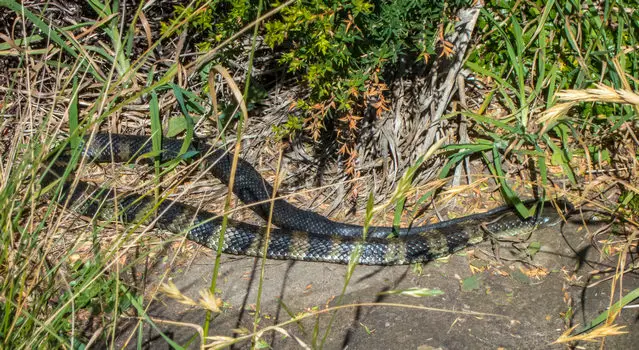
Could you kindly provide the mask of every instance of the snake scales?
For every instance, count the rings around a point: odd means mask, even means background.
[[[233,189],[234,194],[264,219],[268,219],[271,203],[273,207],[272,223],[280,228],[272,228],[268,242],[265,238],[265,227],[229,220],[224,239],[223,253],[262,256],[264,244],[268,244],[266,254],[267,258],[340,263],[348,263],[355,249],[359,245],[358,264],[390,265],[425,262],[447,255],[484,240],[488,234],[500,237],[519,234],[558,223],[561,219],[558,211],[547,202],[542,204],[537,215],[523,220],[510,209],[503,207],[486,212],[425,226],[397,229],[389,227],[369,227],[366,239],[362,239],[363,227],[333,221],[316,213],[298,208],[282,199],[270,200],[273,189],[248,162],[239,158]],[[166,200],[157,203],[153,197],[135,194],[119,195],[116,201],[113,189],[101,189],[82,181],[73,186],[69,180],[63,183],[58,202],[68,201],[73,210],[87,216],[112,217],[115,212],[124,223],[148,223],[155,220],[155,226],[177,234],[186,233],[188,239],[216,250],[222,225],[222,217],[176,201]],[[150,137],[142,136],[97,133],[90,141],[82,142],[82,152],[90,160],[96,162],[130,162],[152,152]],[[195,142],[188,150],[197,152],[213,175],[228,185],[231,173],[232,155],[202,143]],[[183,141],[165,138],[162,142],[161,159],[165,161],[179,156]],[[66,165],[52,165],[43,177],[42,186],[50,185],[59,178]],[[559,201],[563,209],[570,209],[570,203]],[[153,217],[154,209],[158,217]]]

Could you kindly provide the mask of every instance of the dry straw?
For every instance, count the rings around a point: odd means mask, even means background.
[[[198,306],[211,311],[217,313],[221,312],[220,307],[222,303],[220,299],[214,297],[212,293],[208,290],[200,290],[200,299],[198,302],[181,293],[181,292],[173,282],[170,281],[166,284],[161,284],[160,291],[170,298],[173,299],[182,304],[192,306]]]
[[[564,332],[553,344],[567,343],[577,341],[581,341],[594,342],[601,341],[604,337],[626,334],[629,332],[624,331],[625,326],[615,325],[603,325],[595,329],[588,333],[571,336],[570,337],[570,333],[579,326],[577,324]]]
[[[537,123],[547,125],[563,117],[568,111],[571,108],[577,104],[584,102],[602,102],[628,104],[632,105],[639,106],[639,95],[630,90],[622,89],[617,89],[601,84],[596,84],[595,88],[580,90],[562,90],[556,94],[558,103],[554,106],[542,114]]]

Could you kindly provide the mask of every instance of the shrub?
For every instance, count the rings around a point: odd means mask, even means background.
[[[377,115],[381,114],[387,107],[385,78],[399,60],[428,62],[438,49],[444,49],[443,32],[444,24],[454,8],[470,1],[451,1],[401,0],[372,1],[360,0],[327,1],[311,0],[297,2],[285,8],[276,16],[268,19],[264,24],[262,34],[267,45],[274,49],[280,61],[307,89],[310,97],[296,102],[296,107],[304,113],[303,125],[296,119],[285,122],[285,126],[276,128],[279,137],[288,137],[297,132],[304,130],[317,141],[329,118],[335,127],[335,135],[341,145],[339,152],[353,162],[356,157],[355,144],[360,120],[369,107]],[[199,32],[201,42],[196,45],[201,49],[207,49],[211,41],[219,42],[244,25],[255,19],[258,2],[254,0],[248,1],[233,0],[218,2],[208,7],[201,7],[199,18],[193,21],[192,27]],[[176,6],[176,11],[195,11]],[[198,1],[197,6],[203,5],[206,1]],[[238,48],[230,46],[226,52]],[[279,6],[278,1],[271,6]]]

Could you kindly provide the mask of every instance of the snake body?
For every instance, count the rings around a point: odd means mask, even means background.
[[[542,205],[537,215],[526,219],[519,218],[510,208],[502,208],[430,225],[398,229],[390,227],[369,227],[365,238],[363,238],[363,227],[333,221],[314,212],[298,208],[282,199],[271,200],[273,188],[250,164],[239,158],[233,188],[234,194],[260,216],[266,220],[273,205],[272,223],[280,228],[272,228],[267,241],[266,227],[230,220],[224,234],[223,252],[237,255],[262,256],[266,244],[266,258],[339,263],[348,263],[354,257],[360,265],[390,265],[425,262],[454,253],[468,246],[481,242],[490,234],[500,237],[520,234],[558,223],[561,219],[558,211],[547,202]],[[84,182],[78,182],[74,187],[70,181],[63,182],[58,201],[69,201],[72,209],[86,216],[112,217],[116,212],[123,223],[154,223],[157,227],[178,234],[186,233],[187,238],[212,249],[217,249],[222,227],[222,218],[215,214],[201,210],[183,203],[169,200],[157,201],[153,197],[135,194],[119,195],[116,201],[113,189],[102,189]],[[144,136],[99,133],[81,143],[82,151],[89,160],[96,162],[130,162],[152,153],[151,138]],[[213,175],[226,184],[230,182],[233,157],[224,150],[209,146],[202,142],[194,142],[185,151],[196,152]],[[164,138],[162,142],[161,160],[166,161],[180,156],[183,140]],[[51,166],[43,178],[42,184],[46,186],[57,180],[64,169],[59,166]],[[570,209],[570,203],[559,201],[566,211]]]

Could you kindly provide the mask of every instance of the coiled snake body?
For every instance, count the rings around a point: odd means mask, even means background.
[[[271,205],[273,206],[272,223],[280,228],[272,228],[268,242],[265,238],[266,227],[230,220],[224,235],[223,253],[262,256],[264,244],[268,244],[266,254],[267,258],[340,263],[348,263],[352,256],[356,256],[359,264],[378,265],[393,265],[428,261],[451,254],[470,245],[480,243],[489,234],[500,237],[519,234],[558,223],[561,219],[556,209],[545,202],[536,216],[523,220],[508,208],[500,208],[484,213],[424,226],[399,229],[388,227],[369,227],[366,238],[362,239],[363,227],[336,222],[313,212],[300,209],[281,199],[271,200],[272,188],[248,162],[239,158],[233,188],[234,194],[264,219],[268,219]],[[153,197],[134,194],[120,195],[114,200],[113,190],[101,189],[80,181],[75,187],[66,181],[62,186],[60,202],[68,200],[73,210],[88,216],[108,216],[118,212],[120,220],[126,223],[148,223],[154,220],[157,227],[179,234],[186,233],[188,239],[213,249],[217,249],[223,218],[179,202],[168,200],[157,202]],[[146,136],[107,134],[100,133],[82,144],[83,152],[88,159],[97,162],[128,162],[152,152],[151,139]],[[211,172],[225,184],[230,182],[232,156],[223,150],[196,143],[188,149],[197,152]],[[168,160],[179,156],[183,141],[174,139],[162,139],[161,160]],[[58,179],[65,168],[55,164],[44,174],[42,183],[45,187]],[[564,208],[570,208],[570,203],[559,201]],[[357,246],[360,254],[352,255]],[[156,211],[157,218],[150,214]]]

